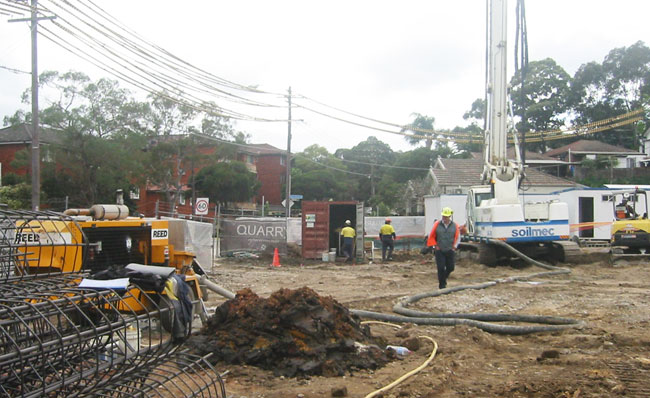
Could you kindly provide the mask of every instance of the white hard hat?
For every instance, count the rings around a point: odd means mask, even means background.
[[[351,225],[351,221],[350,220],[346,220],[345,223],[347,225]]]

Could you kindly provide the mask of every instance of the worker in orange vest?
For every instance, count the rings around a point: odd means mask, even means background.
[[[439,285],[440,290],[446,288],[447,284],[447,279],[451,273],[455,268],[455,252],[460,241],[460,228],[451,218],[453,214],[453,210],[448,207],[444,207],[441,214],[442,219],[435,222],[427,240],[427,246],[433,248],[436,261]]]

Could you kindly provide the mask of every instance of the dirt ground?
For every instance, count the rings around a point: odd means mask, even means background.
[[[561,331],[521,335],[492,334],[471,326],[427,326],[401,323],[402,330],[381,324],[371,324],[371,332],[394,345],[401,345],[409,337],[429,336],[439,345],[435,356],[427,367],[379,396],[390,397],[561,397],[567,398],[598,397],[650,397],[650,334],[648,330],[650,314],[650,264],[644,261],[610,264],[604,249],[590,249],[578,264],[559,264],[570,268],[570,274],[534,278],[525,282],[500,283],[487,289],[462,291],[419,301],[410,307],[428,312],[503,313],[565,317],[583,321],[584,326]],[[418,254],[397,253],[390,263],[370,263],[350,265],[281,257],[281,267],[270,267],[271,259],[221,259],[215,263],[210,278],[232,292],[248,287],[259,296],[266,297],[281,288],[295,289],[306,286],[325,296],[330,296],[349,309],[369,310],[389,314],[399,298],[437,290],[437,277],[432,257]],[[375,371],[356,371],[341,377],[284,378],[251,366],[217,364],[218,371],[227,373],[225,377],[227,396],[235,398],[324,397],[337,396],[362,397],[389,384],[424,363],[432,353],[433,345],[429,340],[421,339],[420,349]],[[478,264],[473,256],[465,254],[448,280],[448,287],[476,284],[519,275],[526,275],[546,271],[536,266],[499,266],[491,268]],[[212,310],[225,299],[211,292],[206,305]]]

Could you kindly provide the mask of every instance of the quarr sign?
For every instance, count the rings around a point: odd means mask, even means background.
[[[277,247],[281,254],[286,253],[286,221],[283,219],[239,219],[237,220],[225,220],[222,222],[221,245],[221,252],[234,252],[241,251],[265,253],[272,253]]]

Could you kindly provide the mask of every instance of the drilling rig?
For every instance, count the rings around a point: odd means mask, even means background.
[[[544,258],[553,261],[568,261],[571,256],[579,253],[578,245],[569,240],[569,227],[568,204],[557,201],[549,201],[533,203],[523,203],[519,193],[520,183],[525,176],[517,137],[508,104],[507,59],[507,0],[491,0],[489,9],[488,66],[486,129],[484,136],[484,167],[482,173],[482,185],[469,187],[467,201],[467,240],[478,242],[479,262],[493,267],[501,260],[520,253],[532,258]],[[506,153],[510,131],[515,148],[516,160],[509,160]]]

